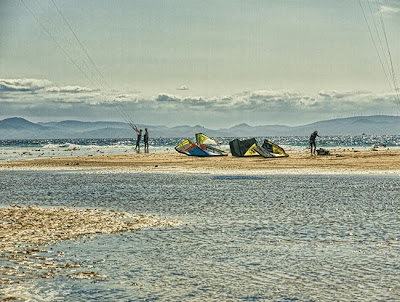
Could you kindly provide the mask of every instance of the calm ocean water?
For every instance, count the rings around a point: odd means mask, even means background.
[[[45,157],[86,156],[109,154],[121,154],[134,152],[134,148],[136,143],[136,139],[64,139],[40,140],[37,139],[33,140],[0,140],[0,160],[27,159]],[[362,135],[358,136],[324,136],[318,139],[317,146],[325,148],[359,148],[386,147],[393,148],[400,147],[400,135]],[[308,137],[294,136],[290,137],[260,137],[256,139],[261,143],[266,138],[281,146],[288,152],[304,151],[308,144]],[[184,138],[154,138],[149,141],[150,147],[149,151],[153,153],[162,152],[175,152],[174,147],[178,145]],[[221,144],[222,149],[229,151],[229,141],[234,138],[216,138]],[[142,146],[141,152],[144,151]]]
[[[12,204],[50,206],[88,207],[154,214],[165,219],[183,221],[182,225],[173,227],[145,229],[135,232],[105,235],[62,242],[52,246],[52,251],[67,261],[84,263],[97,273],[108,276],[103,280],[70,279],[62,276],[50,279],[32,277],[15,286],[19,294],[36,301],[400,301],[400,295],[400,177],[380,175],[303,175],[253,176],[146,174],[89,174],[82,171],[0,171],[0,205]]]

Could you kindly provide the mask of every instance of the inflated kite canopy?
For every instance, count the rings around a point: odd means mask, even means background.
[[[287,157],[290,155],[286,153],[283,148],[270,141],[266,139],[265,138],[263,145],[261,146],[276,157],[283,156]]]
[[[241,140],[237,139],[230,141],[230,149],[233,156],[241,157],[256,156],[261,156],[267,158],[272,158],[277,157],[288,156],[282,148],[275,144],[265,139],[263,146],[260,146],[255,138],[249,138],[251,139]]]
[[[218,143],[213,139],[201,133],[196,133],[196,140],[197,144],[188,139],[185,140],[175,147],[175,151],[191,156],[203,157],[212,156],[227,156],[226,152],[218,148]]]

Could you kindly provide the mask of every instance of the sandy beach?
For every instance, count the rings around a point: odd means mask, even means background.
[[[291,153],[289,157],[268,159],[260,157],[252,157],[240,158],[231,156],[202,158],[192,157],[177,153],[158,153],[90,156],[84,157],[70,157],[7,161],[0,163],[0,170],[83,170],[113,173],[121,172],[150,173],[199,173],[222,174],[363,174],[367,173],[380,174],[400,174],[400,150],[367,150],[359,151],[349,150],[333,152],[329,155],[311,157],[309,153],[303,152]]]

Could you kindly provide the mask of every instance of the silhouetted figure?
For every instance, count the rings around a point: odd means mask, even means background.
[[[149,150],[149,135],[148,130],[149,129],[145,128],[144,138],[144,142],[145,152],[148,152]]]
[[[318,131],[314,131],[311,135],[309,141],[311,149],[311,156],[316,155],[316,137],[321,137],[318,135]]]
[[[137,139],[136,143],[135,150],[140,151],[140,142],[142,134],[142,129],[138,130],[136,127],[135,131],[137,132]]]

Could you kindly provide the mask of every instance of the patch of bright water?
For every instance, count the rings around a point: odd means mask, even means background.
[[[183,221],[183,226],[145,229],[136,232],[105,235],[62,242],[51,247],[54,252],[67,260],[83,263],[86,269],[107,277],[103,280],[72,279],[61,276],[52,279],[28,278],[17,289],[34,300],[63,301],[94,300],[107,301],[400,301],[400,267],[399,263],[400,239],[400,180],[398,176],[316,175],[265,176],[261,177],[233,176],[151,174],[92,174],[53,172],[2,172],[0,174],[0,205],[10,204],[102,208],[138,213],[156,214],[161,218]]]

